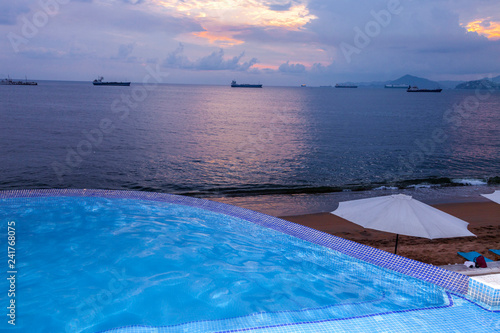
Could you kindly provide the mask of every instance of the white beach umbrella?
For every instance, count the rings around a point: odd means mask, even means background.
[[[462,220],[414,199],[410,196],[399,194],[394,195],[340,202],[339,207],[331,213],[338,216],[369,229],[373,229],[397,234],[395,254],[397,250],[398,235],[403,235],[420,237],[432,239],[439,238],[448,238],[470,236],[476,236],[467,229],[468,223]]]
[[[494,193],[490,194],[481,194],[482,196],[487,198],[495,202],[500,204],[500,190],[496,190]]]

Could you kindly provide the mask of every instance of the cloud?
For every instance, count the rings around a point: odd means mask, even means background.
[[[148,6],[148,2],[140,2],[130,5],[125,4],[126,0],[114,1],[108,5],[104,5],[76,3],[72,0],[69,4],[62,7],[58,20],[64,25],[67,32],[90,33],[97,31],[100,35],[100,39],[108,38],[113,35],[130,36],[134,34],[156,34],[161,33],[169,35],[175,35],[203,31],[201,25],[190,17],[178,17],[170,15],[158,10],[158,6]]]
[[[223,55],[224,57],[224,51],[220,48],[219,51],[216,51],[207,56],[201,58],[196,61],[195,66],[196,69],[207,70],[218,70],[235,69],[242,55],[239,57],[234,57],[228,60],[224,60]]]
[[[45,77],[61,76],[79,78],[104,67],[119,73],[140,73],[151,58],[156,60],[166,67],[173,68],[182,82],[200,82],[196,79],[205,75],[206,82],[227,80],[225,71],[240,71],[247,74],[266,75],[266,81],[276,84],[292,84],[293,80],[310,85],[329,81],[333,77],[340,81],[364,81],[392,79],[407,73],[431,78],[451,76],[455,79],[463,75],[483,77],[489,73],[500,74],[500,63],[497,56],[500,52],[500,0],[439,0],[399,1],[402,11],[393,14],[382,25],[375,16],[388,11],[389,0],[107,0],[73,0],[59,7],[58,15],[50,15],[48,24],[38,27],[36,33],[20,46],[23,52],[15,53],[8,38],[0,38],[0,59],[7,68],[21,68],[32,76]],[[24,38],[26,21],[32,22],[33,17],[48,0],[18,0],[14,1],[0,1],[0,35],[5,36],[14,33]],[[362,47],[355,46],[356,35],[361,30],[364,35],[369,24],[380,24],[379,29],[372,30]],[[360,51],[351,55],[351,62],[347,62],[340,46],[343,42],[354,46]]]
[[[294,1],[286,2],[278,0],[271,1],[255,0],[250,1],[246,0],[192,0],[188,1],[168,0],[155,1],[159,5],[170,10],[173,16],[184,17],[189,16],[197,19],[201,24],[205,25],[209,22],[215,25],[236,26],[234,27],[249,26],[270,26],[285,27],[291,29],[296,29],[302,27],[317,17],[310,14],[307,5],[307,1]]]
[[[193,34],[194,36],[206,39],[212,44],[217,44],[222,47],[226,47],[231,46],[242,44],[244,43],[244,41],[234,38],[235,33],[231,31],[225,31],[221,29],[223,31],[210,31],[206,30],[199,32],[194,32]]]
[[[268,4],[268,8],[273,11],[287,11],[291,9],[292,3],[293,2],[289,1],[285,3],[270,3]]]
[[[322,74],[327,72],[330,70],[329,67],[330,66],[324,66],[323,64],[319,63],[314,63],[311,68],[310,71],[311,73],[316,74]]]
[[[164,68],[165,67],[174,68],[189,69],[193,69],[194,68],[194,64],[188,58],[188,57],[183,54],[184,48],[183,44],[181,43],[180,42],[178,48],[169,54],[163,63]]]
[[[136,5],[141,4],[145,2],[145,0],[121,0],[124,2],[129,4]]]
[[[19,53],[21,54],[19,55],[32,59],[54,59],[61,58],[67,56],[67,53],[63,51],[56,49],[41,47],[30,47],[32,48],[27,48]]]
[[[470,22],[466,24],[461,24],[470,32],[475,32],[481,35],[485,36],[489,39],[496,40],[500,40],[500,20],[495,21],[490,18],[484,19],[478,19],[474,21]]]
[[[134,57],[130,56],[134,49],[136,44],[134,43],[130,43],[128,44],[123,44],[119,45],[118,50],[118,52],[116,56],[111,57],[111,59],[116,60],[122,60],[130,62],[135,62],[138,60],[137,57]]]
[[[194,67],[195,69],[204,70],[227,70],[246,71],[256,63],[257,63],[257,59],[253,58],[248,62],[240,63],[241,58],[245,55],[243,51],[239,56],[236,56],[227,60],[224,60],[224,50],[222,49],[217,50],[219,51],[215,51],[209,55],[201,58],[196,61]]]
[[[265,29],[278,28],[291,31],[302,30],[308,23],[317,18],[310,14],[306,4],[308,0],[300,1],[289,1],[273,0],[269,1],[259,0],[193,0],[189,1],[167,0],[156,1],[159,6],[166,8],[172,17],[183,18],[189,18],[203,27],[203,31],[192,33],[198,38],[207,40],[211,43],[215,43],[222,47],[232,46],[244,43],[244,39],[235,37],[241,31],[258,27]]]
[[[120,59],[126,59],[132,52],[135,46],[134,42],[129,44],[123,44],[119,46],[119,49],[117,58]]]
[[[198,59],[192,62],[184,53],[184,47],[182,43],[180,43],[177,49],[169,54],[163,63],[163,67],[196,70],[223,70],[244,71],[248,71],[252,66],[258,62],[257,58],[253,58],[249,61],[240,63],[240,60],[245,56],[243,51],[239,56],[235,56],[229,59],[224,59],[224,50],[220,49]]]
[[[0,25],[15,25],[19,16],[27,13],[31,10],[28,5],[22,1],[10,2],[12,1],[3,1],[0,5]]]
[[[294,64],[289,64],[289,61],[287,61],[287,62],[280,65],[279,67],[279,71],[283,73],[300,74],[306,72],[306,67],[302,64],[298,63]]]
[[[398,10],[390,11],[387,1],[377,0],[339,1],[312,0],[309,5],[310,13],[319,18],[307,24],[308,31],[315,34],[317,41],[331,58],[331,65],[324,68],[311,68],[310,72],[338,74],[349,80],[356,77],[361,80],[384,79],[409,72],[430,77],[470,72],[471,69],[494,73],[500,71],[500,64],[495,64],[492,56],[495,51],[500,53],[500,44],[493,40],[494,24],[489,27],[481,26],[480,30],[486,34],[490,28],[490,40],[476,33],[468,32],[462,24],[484,18],[485,12],[490,12],[491,17],[500,12],[500,3],[496,1],[473,1],[457,0],[453,2],[437,0],[424,0],[418,1],[400,0]],[[356,48],[346,57],[341,46],[347,44]],[[500,20],[488,19],[495,22]]]
[[[234,38],[240,39],[246,42],[271,43],[275,45],[277,43],[281,44],[306,43],[314,43],[319,42],[318,35],[306,30],[290,30],[277,27],[247,27],[239,30],[233,34]]]

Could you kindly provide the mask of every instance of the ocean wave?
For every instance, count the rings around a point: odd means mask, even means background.
[[[475,186],[486,185],[488,184],[488,180],[480,179],[467,178],[463,179],[453,179],[452,182],[457,184],[470,185]]]
[[[419,179],[410,179],[391,182],[370,182],[354,184],[343,184],[331,186],[298,185],[290,184],[234,184],[234,186],[218,186],[215,184],[193,184],[180,186],[179,184],[169,184],[150,182],[146,183],[136,182],[124,182],[103,188],[103,189],[122,190],[128,190],[167,193],[202,198],[231,197],[246,197],[272,195],[310,195],[343,192],[356,192],[376,190],[379,191],[392,191],[408,189],[438,188],[451,187],[500,185],[500,176],[486,178],[470,177],[455,178],[443,177],[431,177]],[[55,188],[82,188],[77,186],[65,186],[61,187],[60,184],[36,183],[0,182],[0,190],[40,189]],[[92,188],[87,185],[86,188]]]
[[[384,186],[380,186],[373,189],[376,190],[397,190],[398,188],[399,187],[392,186],[388,186],[382,185]]]
[[[461,178],[437,177],[428,177],[430,178],[404,180],[388,183],[371,183],[347,184],[336,186],[306,186],[284,185],[273,184],[255,185],[246,185],[242,187],[237,186],[228,188],[222,188],[224,187],[199,189],[195,191],[184,191],[175,194],[199,197],[239,197],[269,195],[305,195],[344,192],[380,190],[394,190],[411,189],[430,188],[449,187],[494,185],[500,183],[500,177],[480,178],[467,177]]]

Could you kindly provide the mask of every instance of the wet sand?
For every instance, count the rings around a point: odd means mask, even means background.
[[[493,202],[471,202],[467,203],[440,204],[432,206],[438,209],[464,220],[469,223],[468,229],[478,237],[466,237],[428,240],[428,239],[399,235],[398,255],[435,265],[443,265],[455,263],[462,263],[466,260],[456,254],[460,251],[466,252],[476,251],[493,260],[495,256],[487,249],[500,249],[500,204]],[[295,216],[281,216],[283,219],[322,231],[386,251],[394,253],[396,235],[364,228],[332,214],[328,213],[319,213]]]

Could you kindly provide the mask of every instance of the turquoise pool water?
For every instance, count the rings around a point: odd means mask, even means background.
[[[467,307],[475,307],[469,302],[451,294],[439,286],[359,260],[341,253],[235,217],[195,207],[165,202],[120,198],[62,196],[58,197],[0,199],[1,233],[7,235],[7,221],[16,221],[16,311],[18,315],[15,328],[3,321],[0,327],[25,332],[92,332],[112,330],[118,332],[218,332],[236,330],[322,331],[316,325],[338,325],[346,320],[370,320],[403,314],[415,318],[423,311],[445,311],[460,303]],[[0,293],[1,306],[9,302],[6,293]],[[0,290],[8,290],[9,284],[2,278]],[[3,262],[8,260],[6,251],[0,254]],[[478,313],[496,314],[477,309]]]

